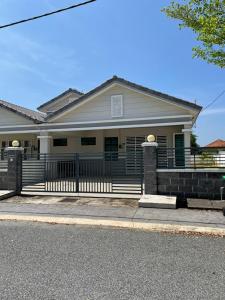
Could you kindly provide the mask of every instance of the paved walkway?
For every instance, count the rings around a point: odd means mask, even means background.
[[[82,205],[60,204],[17,204],[0,202],[0,215],[22,215],[64,217],[74,218],[76,217],[106,219],[114,219],[128,221],[132,220],[134,221],[138,221],[169,224],[176,224],[198,226],[207,226],[225,228],[225,218],[221,211],[201,210],[179,209],[176,210],[166,209],[138,208],[126,207],[108,207],[102,206]]]

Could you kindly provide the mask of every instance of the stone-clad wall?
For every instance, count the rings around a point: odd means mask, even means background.
[[[0,171],[0,190],[7,190],[8,188],[8,178],[7,173],[8,173],[7,171],[5,172]]]
[[[225,181],[222,177],[225,173],[214,171],[193,171],[189,172],[184,170],[171,171],[157,170],[157,176],[158,194],[165,195],[176,195],[179,199],[183,200],[189,198],[194,198],[211,199],[213,200],[220,199],[220,187],[225,187]],[[225,197],[225,188],[224,190],[224,199]]]

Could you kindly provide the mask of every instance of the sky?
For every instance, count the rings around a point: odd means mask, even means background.
[[[35,110],[40,104],[51,99],[69,88],[74,88],[84,92],[88,91],[115,75],[156,90],[194,102],[204,107],[219,95],[225,88],[225,70],[200,60],[192,58],[192,47],[197,45],[195,34],[189,29],[180,30],[177,21],[169,19],[160,10],[169,4],[170,0],[98,0],[91,4],[59,14],[31,22],[0,30],[0,98]],[[74,4],[80,2],[77,0],[41,0],[37,1],[25,0],[0,0],[0,25],[8,23]],[[201,114],[194,129],[198,137],[198,142],[203,146],[218,138],[225,139],[225,93],[215,104]]]

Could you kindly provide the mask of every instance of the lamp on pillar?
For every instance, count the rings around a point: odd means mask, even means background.
[[[154,135],[150,134],[147,138],[147,142],[143,142],[142,146],[144,149],[144,194],[139,201],[139,206],[142,207],[168,208],[176,208],[176,197],[170,197],[166,196],[158,195],[157,170],[157,150],[158,144]]]
[[[12,147],[10,147],[6,148],[8,161],[8,170],[7,174],[8,182],[8,189],[13,191],[17,194],[21,194],[20,193],[22,189],[22,166],[23,152],[24,148],[20,147],[20,143],[17,139],[12,142]]]
[[[145,194],[157,194],[157,176],[156,172],[157,166],[157,152],[156,150],[158,146],[158,144],[154,135],[150,134],[147,138],[147,142],[142,143],[142,147],[144,147],[144,180]]]

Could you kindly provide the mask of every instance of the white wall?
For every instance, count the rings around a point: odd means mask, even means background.
[[[104,137],[118,137],[118,142],[122,147],[121,151],[125,151],[125,145],[126,137],[131,136],[148,136],[149,134],[153,134],[157,136],[161,135],[163,136],[167,136],[168,147],[173,147],[173,133],[182,133],[182,126],[172,126],[168,127],[138,128],[123,129],[101,130],[92,131],[74,132],[65,133],[57,134],[56,133],[50,134],[54,138],[64,137],[68,139],[68,147],[53,147],[53,139],[51,142],[51,153],[98,153],[104,151]],[[96,146],[81,146],[80,137],[96,137]]]
[[[119,119],[151,117],[167,116],[180,115],[191,115],[191,113],[185,109],[164,102],[150,96],[147,96],[137,92],[124,87],[116,86],[111,88],[107,91],[100,95],[94,98],[85,104],[69,112],[53,121],[54,122],[74,122],[85,121],[106,120]],[[122,94],[123,96],[123,107],[124,113],[123,117],[119,118],[111,118],[111,95]]]
[[[22,125],[33,124],[33,121],[19,115],[13,112],[9,111],[8,110],[1,107],[0,108],[0,126],[5,126],[10,125],[8,126],[15,125]]]

